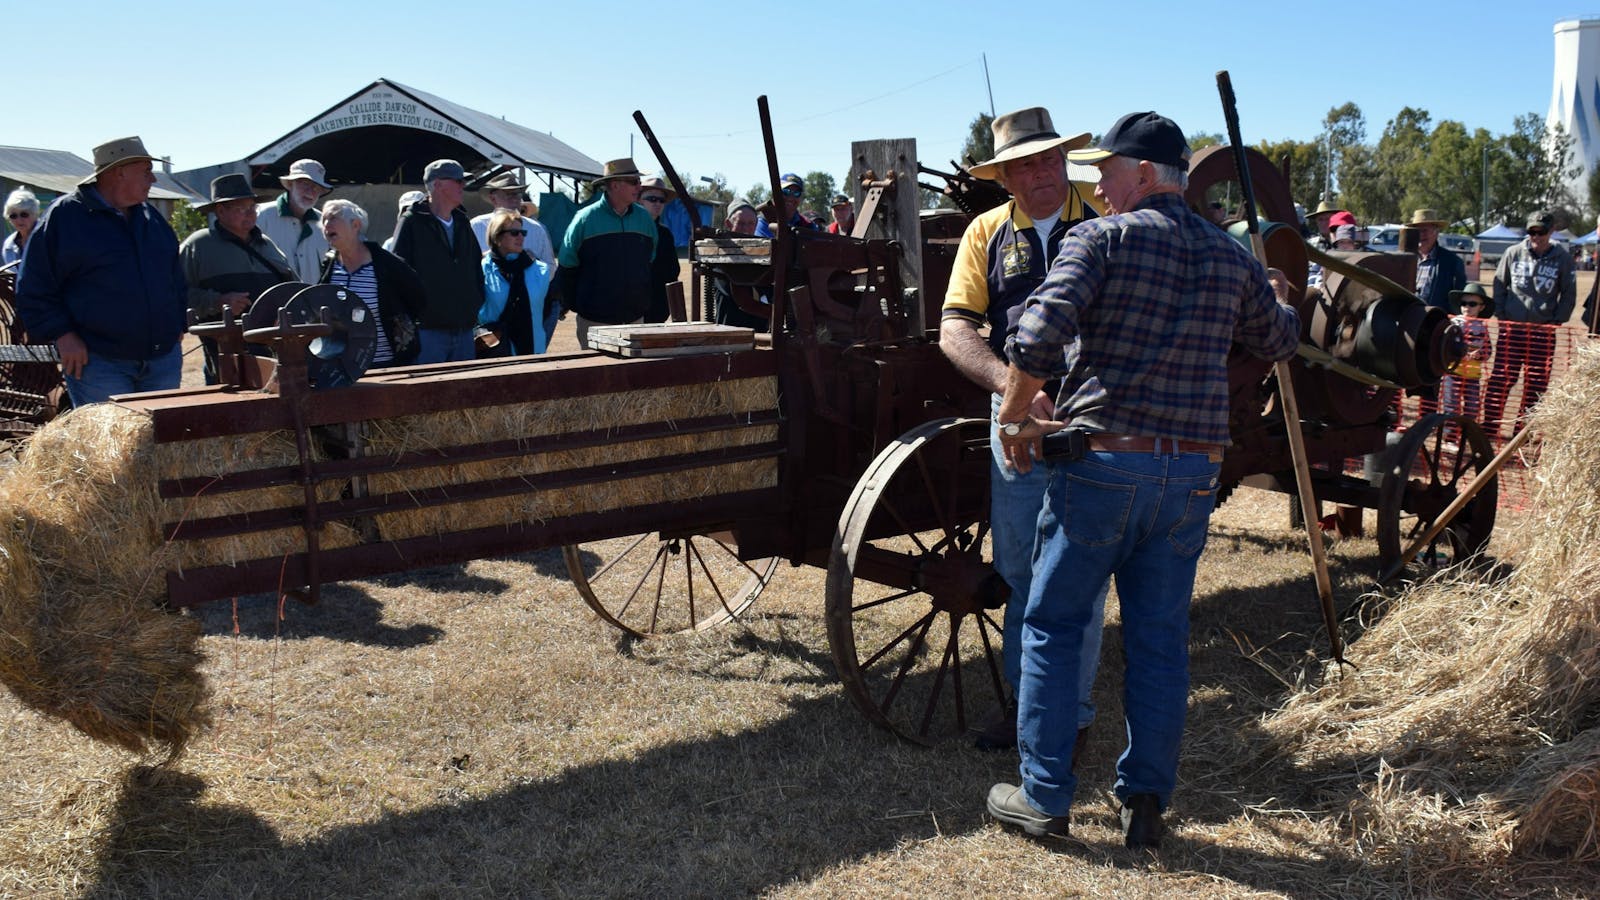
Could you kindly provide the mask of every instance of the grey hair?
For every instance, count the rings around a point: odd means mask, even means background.
[[[321,213],[324,217],[352,222],[357,225],[358,234],[365,234],[370,220],[365,210],[355,203],[347,199],[340,198],[328,201],[324,206]]]
[[[7,197],[5,201],[3,212],[8,215],[13,211],[26,211],[37,217],[40,206],[37,196],[25,188],[19,188],[12,191]]]
[[[1188,173],[1187,168],[1169,164],[1151,162],[1158,183],[1166,186],[1175,188],[1180,191],[1186,191],[1188,186]]]

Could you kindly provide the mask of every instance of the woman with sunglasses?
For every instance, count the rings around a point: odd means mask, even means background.
[[[644,322],[666,322],[670,317],[666,285],[680,279],[680,271],[675,242],[670,230],[661,223],[661,217],[666,205],[675,197],[675,192],[667,188],[665,180],[659,176],[647,176],[641,180],[639,202],[650,215],[657,229],[656,247],[651,266],[651,304],[644,317]]]
[[[547,349],[549,334],[545,302],[551,278],[550,267],[524,250],[528,230],[517,210],[499,209],[492,214],[486,229],[489,248],[483,255],[482,268],[484,276],[485,299],[478,316],[479,357],[543,354]]]
[[[14,230],[12,234],[8,235],[0,247],[0,265],[7,265],[21,260],[27,241],[38,221],[40,204],[36,196],[26,189],[20,188],[11,192],[4,203],[4,212],[9,223]]]

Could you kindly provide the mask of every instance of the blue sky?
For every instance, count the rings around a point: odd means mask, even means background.
[[[1329,108],[1353,100],[1363,109],[1371,139],[1406,104],[1499,134],[1522,112],[1546,113],[1551,98],[1554,22],[1600,12],[1549,2],[1449,2],[1402,4],[1126,2],[1114,4],[802,2],[511,4],[494,14],[492,4],[440,2],[204,4],[180,0],[145,6],[29,0],[5,4],[7,115],[0,143],[71,150],[84,157],[101,141],[134,133],[181,169],[234,160],[257,150],[380,76],[549,132],[599,161],[629,154],[633,109],[642,109],[677,167],[696,176],[722,171],[738,191],[766,178],[755,100],[763,92],[771,99],[781,168],[845,173],[850,140],[915,137],[923,163],[942,169],[957,154],[974,114],[990,109],[980,54],[986,53],[997,111],[1045,104],[1062,132],[1101,132],[1123,112],[1154,108],[1194,133],[1224,130],[1213,73],[1228,68],[1237,92],[1245,141],[1315,137]],[[632,151],[646,170],[656,168],[647,145],[636,136]]]

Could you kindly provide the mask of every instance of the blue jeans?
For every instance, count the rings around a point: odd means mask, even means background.
[[[472,329],[455,330],[433,329],[418,329],[419,351],[413,364],[423,364],[459,361],[469,361],[475,359],[475,349]]]
[[[180,386],[183,358],[181,347],[175,345],[165,355],[149,360],[124,360],[103,356],[90,351],[80,377],[65,376],[65,385],[75,408],[92,403],[107,401],[112,395],[175,389]]]
[[[996,429],[991,428],[991,500],[990,523],[995,568],[1011,589],[1003,620],[1003,674],[1013,697],[1017,697],[1021,670],[1023,619],[1033,577],[1034,554],[1040,531],[1040,517],[1049,480],[1049,468],[1038,464],[1025,474],[1006,468]],[[1078,727],[1088,727],[1096,715],[1091,695],[1100,657],[1104,606],[1109,584],[1105,584],[1097,595],[1088,626],[1084,630],[1080,658],[1080,675],[1078,695]],[[998,396],[992,400],[991,420],[999,404]]]
[[[1081,649],[1097,594],[1114,574],[1119,593],[1126,671],[1123,694],[1129,744],[1117,764],[1116,796],[1155,793],[1164,809],[1174,785],[1187,704],[1189,607],[1197,563],[1206,541],[1219,467],[1202,454],[1089,452],[1081,461],[1048,465],[1050,479],[1033,584],[1025,613],[1018,727],[1020,768],[1025,796],[1034,807],[1050,815],[1068,814],[1077,784],[1070,767],[1075,740]]]

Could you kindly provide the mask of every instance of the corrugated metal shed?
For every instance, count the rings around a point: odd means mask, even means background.
[[[295,159],[310,157],[324,163],[332,180],[347,183],[420,184],[423,166],[435,158],[457,158],[470,172],[481,173],[502,167],[524,168],[580,180],[589,180],[601,174],[602,164],[547,134],[386,79],[379,79],[307,121],[296,129],[246,158],[258,186],[273,185]]]
[[[91,162],[68,151],[29,148],[0,145],[0,179],[57,195],[73,192],[81,180],[93,173],[94,167]],[[151,200],[181,200],[191,201],[195,199],[182,184],[173,179],[158,163],[156,167],[157,185],[151,192]]]

